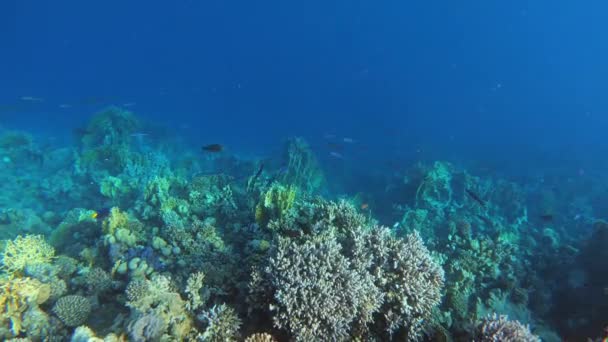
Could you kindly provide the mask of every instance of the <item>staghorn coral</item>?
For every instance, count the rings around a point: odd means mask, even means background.
[[[347,340],[356,325],[365,325],[371,318],[371,314],[378,309],[382,300],[380,293],[371,281],[351,267],[350,263],[341,253],[341,247],[333,238],[317,238],[300,244],[294,241],[281,238],[266,270],[269,282],[274,290],[275,303],[270,307],[274,314],[274,322],[276,327],[289,331],[297,341],[322,340]]]
[[[201,337],[202,341],[219,342],[239,341],[239,330],[242,323],[233,309],[223,304],[220,305],[215,305],[210,309],[202,313],[200,317],[207,325],[205,330]]]
[[[505,316],[499,316],[495,314],[483,319],[478,325],[474,333],[476,335],[472,338],[477,342],[539,342],[542,340],[539,337],[531,333],[528,326],[525,326],[518,321],[511,321]]]
[[[23,236],[19,235],[13,240],[7,241],[2,257],[3,268],[9,273],[16,273],[24,270],[26,266],[30,265],[48,263],[53,259],[55,252],[54,248],[45,241],[43,236],[39,235],[29,235]]]
[[[59,298],[53,307],[53,312],[67,327],[76,327],[86,322],[91,312],[91,303],[87,298],[77,295],[70,295]]]
[[[375,282],[385,296],[383,305],[380,310],[383,314],[383,319],[376,322],[385,331],[391,335],[400,330],[407,341],[414,341],[418,339],[424,328],[427,321],[431,318],[432,310],[438,306],[441,301],[444,282],[444,272],[437,262],[432,259],[431,255],[417,232],[408,235],[403,239],[395,238],[387,227],[376,227],[369,230],[353,234],[353,246],[352,251],[354,260],[365,260],[371,258],[369,271],[374,277]]]
[[[187,285],[185,291],[188,296],[188,301],[185,307],[190,311],[194,311],[200,307],[204,304],[204,300],[200,293],[203,286],[203,283],[205,276],[203,272],[196,272],[189,277],[187,281]]]

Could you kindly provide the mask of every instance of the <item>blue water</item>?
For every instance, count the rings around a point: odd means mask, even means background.
[[[570,195],[557,197],[566,202],[591,195],[584,191],[606,185],[608,141],[608,97],[605,93],[608,76],[608,23],[605,16],[608,6],[604,1],[394,1],[202,1],[59,1],[5,0],[0,5],[0,128],[25,131],[52,149],[75,145],[73,130],[85,126],[95,114],[113,104],[128,110],[149,124],[140,131],[150,140],[179,139],[196,152],[203,144],[220,143],[238,159],[276,157],[289,137],[302,136],[310,145],[331,182],[325,194],[333,198],[367,192],[377,197],[376,201],[391,206],[393,201],[381,197],[386,183],[417,162],[448,161],[481,177],[497,177],[517,183],[528,191],[528,203],[533,205],[534,190],[545,182]],[[593,195],[594,218],[606,218],[604,193]],[[391,225],[400,215],[387,208],[378,209],[381,223]],[[568,232],[568,221],[561,228]]]

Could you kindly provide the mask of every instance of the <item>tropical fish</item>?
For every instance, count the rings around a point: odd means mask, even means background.
[[[353,143],[356,141],[353,139],[348,137],[344,137],[343,140],[343,142],[348,143]]]
[[[554,217],[553,214],[549,213],[546,213],[539,216],[542,220],[546,222],[549,222],[553,221]]]
[[[362,210],[367,210],[369,208],[369,204],[367,203],[363,203],[363,205],[362,203],[360,207],[361,209]]]
[[[202,147],[202,150],[205,152],[215,153],[222,152],[224,148],[224,146],[220,144],[210,144]]]
[[[91,218],[95,219],[99,219],[102,220],[109,216],[110,212],[111,212],[111,208],[107,207],[105,207],[98,210],[93,211],[92,215],[91,213]]]

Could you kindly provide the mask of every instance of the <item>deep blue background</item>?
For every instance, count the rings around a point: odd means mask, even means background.
[[[277,1],[202,0],[198,1],[56,1],[4,0],[0,6],[0,116],[3,126],[45,130],[62,137],[107,104],[137,103],[130,108],[138,114],[169,125],[197,143],[222,142],[243,153],[265,151],[291,135],[303,135],[315,144],[326,134],[352,138],[360,145],[343,152],[347,161],[364,155],[383,158],[419,153],[431,158],[468,158],[506,160],[516,164],[543,156],[578,164],[603,161],[608,145],[605,132],[608,127],[608,22],[606,1],[393,1]],[[22,101],[23,95],[44,98],[43,102]]]

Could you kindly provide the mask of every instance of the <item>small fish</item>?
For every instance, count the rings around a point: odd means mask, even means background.
[[[472,191],[468,189],[465,189],[465,191],[471,198],[477,202],[483,207],[487,206],[486,205],[486,202],[480,198],[477,194]]]
[[[102,220],[109,216],[110,212],[111,212],[111,208],[107,207],[105,207],[98,210],[93,211],[92,215],[91,213],[91,218],[94,219],[98,219]]]
[[[325,139],[335,139],[336,137],[336,135],[334,134],[329,133],[325,133],[324,136]]]
[[[348,137],[344,137],[343,140],[343,142],[348,143],[355,143],[355,140],[353,139]]]
[[[131,107],[136,105],[136,103],[134,102],[128,102],[130,103],[125,103],[121,106],[127,107]]]
[[[81,127],[77,127],[72,130],[72,132],[76,137],[81,138],[86,135],[88,135],[92,133],[91,131],[85,128]]]
[[[36,102],[42,102],[45,100],[42,98],[30,96],[23,96],[19,99],[23,101]]]
[[[330,156],[334,158],[340,159],[344,159],[344,156],[341,154],[337,152],[333,152],[333,151],[329,153]]]
[[[539,216],[542,220],[546,222],[549,222],[553,221],[554,217],[553,214],[549,213],[546,213]]]
[[[362,210],[367,210],[369,208],[369,204],[367,203],[363,203],[363,205],[362,203],[360,207],[361,209]]]
[[[220,144],[210,144],[202,147],[202,150],[205,152],[216,153],[221,152],[224,150],[224,146]]]
[[[59,108],[63,109],[67,109],[72,108],[72,105],[68,104],[61,104],[60,103]]]
[[[140,138],[140,139],[144,137],[146,137],[150,134],[145,133],[137,132],[139,133],[134,133],[130,134],[131,137]]]

